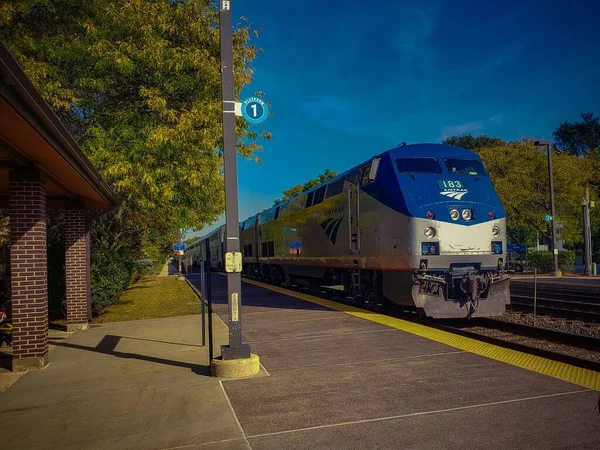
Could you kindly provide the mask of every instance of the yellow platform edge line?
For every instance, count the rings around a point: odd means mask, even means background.
[[[437,342],[471,353],[538,373],[600,392],[600,373],[595,371],[506,348],[485,342],[397,318],[387,316],[307,294],[290,290],[253,280],[243,279],[244,282],[276,292],[303,300],[338,311],[347,313],[353,316],[374,322]]]

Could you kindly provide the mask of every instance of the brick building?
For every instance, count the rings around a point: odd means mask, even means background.
[[[86,329],[90,318],[89,230],[90,224],[86,211],[93,210],[97,212],[110,210],[118,204],[115,195],[83,153],[67,130],[33,86],[4,44],[0,41],[0,209],[9,210],[10,250],[10,291],[13,332],[12,371],[44,367],[48,361],[48,300],[46,226],[47,209],[63,209],[65,214],[67,330]]]

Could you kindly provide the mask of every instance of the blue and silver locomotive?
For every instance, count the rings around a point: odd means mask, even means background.
[[[509,275],[503,270],[506,256],[506,222],[504,209],[481,159],[477,154],[461,148],[438,144],[401,145],[380,154],[312,189],[253,216],[240,223],[240,244],[243,251],[243,272],[247,275],[285,286],[297,286],[317,290],[325,287],[342,291],[361,306],[372,308],[386,300],[412,308],[432,318],[492,316],[502,314],[509,302]],[[210,234],[219,237],[217,258],[222,260],[226,238],[223,226]],[[202,257],[204,241],[200,240],[188,249],[189,259]],[[215,261],[212,266],[222,266],[222,261]]]

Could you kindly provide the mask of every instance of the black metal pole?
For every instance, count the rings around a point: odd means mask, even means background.
[[[220,0],[220,28],[223,124],[223,144],[226,214],[226,252],[231,255],[240,251],[239,234],[238,202],[236,156],[235,109],[233,65],[233,35],[231,9],[231,0]],[[229,346],[222,346],[222,359],[238,359],[250,357],[250,346],[242,343],[241,304],[241,273],[234,271],[227,271],[228,301]]]
[[[205,279],[206,273],[205,274],[204,260],[201,263],[201,321],[202,319],[201,330],[202,337],[201,339],[202,347],[204,347],[206,343],[206,310],[205,306],[206,296],[206,283]]]
[[[208,313],[207,317],[208,321],[208,335],[209,357],[209,366],[213,358],[213,338],[212,315],[212,300],[211,277],[211,264],[210,243],[208,238],[205,239],[206,253],[206,262],[205,260],[206,268],[205,272],[206,276],[206,296],[208,307]]]
[[[552,151],[550,143],[546,142],[548,153],[549,181],[550,179],[550,190],[552,223],[552,246],[554,266],[554,274],[559,274],[558,265],[558,253],[556,247],[556,228],[555,226],[556,222],[554,200],[553,178],[552,161]]]
[[[533,143],[537,146],[545,146],[547,150],[548,158],[549,188],[550,187],[551,215],[551,224],[552,236],[551,238],[552,244],[553,262],[554,270],[550,275],[560,276],[561,274],[558,268],[558,253],[556,247],[556,222],[554,200],[553,175],[552,164],[552,151],[550,142],[545,140],[538,140]]]
[[[590,214],[590,210],[589,189],[587,186],[585,190],[585,195],[583,203],[584,225],[584,253],[585,257],[584,276],[590,276],[592,272],[592,264],[591,233]]]

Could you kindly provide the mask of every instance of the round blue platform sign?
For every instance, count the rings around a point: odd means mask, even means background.
[[[552,216],[550,215],[546,215],[545,217],[545,221],[548,222],[550,222],[552,220]]]
[[[265,102],[261,99],[257,97],[249,97],[242,102],[241,111],[242,109],[242,116],[249,122],[253,124],[259,124],[263,122],[267,119],[268,115],[268,108]]]

